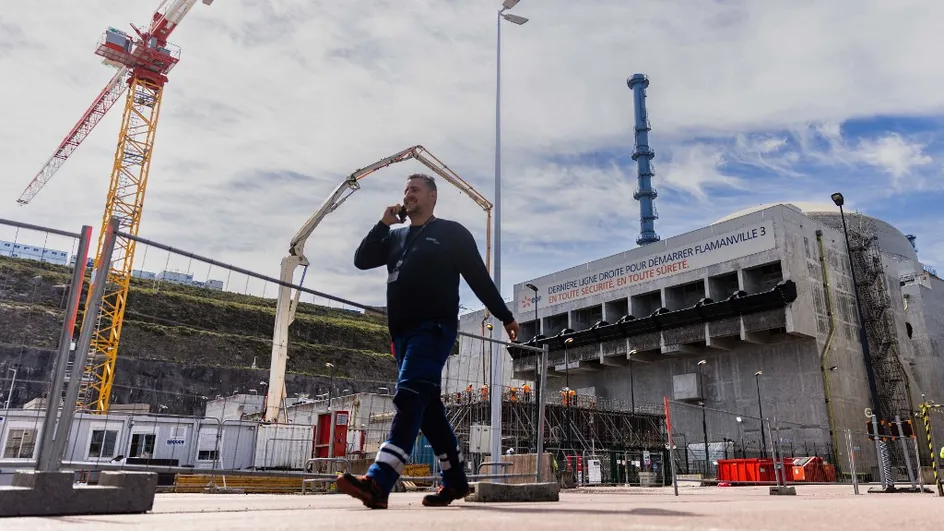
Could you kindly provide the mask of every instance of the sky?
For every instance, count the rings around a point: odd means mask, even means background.
[[[501,24],[502,292],[510,300],[514,284],[635,247],[640,228],[633,149],[633,96],[625,81],[635,73],[647,74],[651,148],[655,149],[656,231],[663,238],[693,230],[743,208],[776,201],[828,202],[831,191],[843,191],[848,207],[883,219],[915,236],[921,260],[944,270],[944,235],[940,229],[944,196],[944,64],[940,60],[944,4],[935,0],[728,1],[654,0],[523,0],[509,12],[530,19],[525,25]],[[495,198],[496,23],[500,0],[405,1],[216,0],[210,7],[199,1],[171,36],[182,56],[166,84],[139,236],[275,277],[293,234],[351,172],[414,145],[422,145],[491,201]],[[122,115],[119,101],[28,206],[15,201],[114,73],[93,52],[106,27],[145,26],[158,1],[49,0],[9,4],[0,14],[0,157],[0,217],[73,231],[86,224],[99,228]],[[355,270],[352,253],[387,205],[400,201],[405,175],[428,168],[411,160],[382,169],[361,181],[361,188],[321,222],[307,243],[306,287],[369,305],[384,305],[385,272]],[[226,281],[228,289],[275,295],[272,284],[246,283],[245,277],[139,245],[135,267],[156,272],[167,267]],[[466,224],[485,255],[486,213],[467,196],[442,181],[437,215]],[[41,233],[0,231],[0,238],[54,244]],[[474,310],[482,305],[463,284],[462,307]]]

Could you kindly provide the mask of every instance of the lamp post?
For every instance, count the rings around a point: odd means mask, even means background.
[[[13,371],[13,376],[10,385],[8,395],[6,399],[5,405],[5,409],[9,409],[16,379],[17,372],[17,368],[8,368],[7,370],[8,372]]]
[[[876,414],[878,418],[882,418],[883,414],[879,400],[877,390],[870,352],[865,329],[864,315],[859,294],[858,284],[853,262],[847,227],[844,215],[844,197],[840,192],[831,194],[831,198],[836,205],[840,208],[841,217],[847,252],[853,284],[853,291],[856,303],[859,325],[859,339],[865,363],[873,410]]]
[[[568,448],[572,448],[572,411],[573,401],[570,394],[569,377],[568,345],[573,342],[573,338],[567,338],[564,342],[565,379],[566,382],[564,390],[567,407],[567,424],[568,432],[567,440]]]
[[[736,416],[736,420],[738,427],[739,439],[739,443],[741,450],[741,458],[746,458],[743,438],[742,423],[743,420],[741,416]]]
[[[495,242],[494,265],[494,279],[499,292],[501,291],[501,216],[502,212],[501,203],[501,130],[500,126],[501,112],[501,23],[503,19],[518,25],[522,25],[527,22],[527,18],[505,13],[505,11],[514,7],[521,0],[504,0],[501,8],[497,14],[496,72],[496,120],[495,125],[496,129],[495,136],[495,190],[494,199],[495,219],[494,224]],[[497,345],[492,346],[497,352]]]
[[[326,362],[325,366],[330,369],[329,383],[329,387],[327,395],[327,408],[330,412],[332,408],[331,405],[331,400],[333,388],[334,368],[334,364],[330,362]]]
[[[759,385],[759,376],[763,374],[763,370],[759,370],[754,373],[757,394],[758,406],[760,421],[760,428],[762,443],[762,457],[766,458],[766,439],[764,425],[764,420],[762,406],[762,400]]]
[[[497,13],[496,70],[496,83],[495,186],[494,202],[495,216],[494,226],[495,240],[494,269],[493,276],[497,291],[501,293],[501,216],[502,212],[501,203],[501,137],[500,133],[501,101],[501,23],[503,19],[518,25],[526,23],[529,19],[522,17],[505,13],[505,11],[514,7],[521,0],[503,0],[502,7]],[[500,385],[492,385],[491,390],[491,426],[492,432],[490,444],[491,461],[496,463],[501,462],[502,457],[501,446],[501,396]],[[500,384],[502,364],[493,362],[491,370],[491,382]],[[491,349],[493,360],[500,358],[499,344],[492,342]]]
[[[565,372],[565,376],[566,382],[565,384],[568,389],[570,388],[569,383],[569,370],[568,349],[568,345],[573,342],[573,338],[567,338],[564,342],[564,350]]]
[[[489,383],[488,375],[489,371],[486,370],[486,358],[483,352],[483,384],[488,386],[491,390]],[[486,323],[486,328],[489,332],[489,338],[493,340],[493,334],[494,326],[490,323]]]
[[[535,285],[531,283],[527,283],[526,286],[533,291],[534,295],[533,299],[534,307],[535,331],[535,336],[539,335],[541,331],[541,324],[538,315],[538,289]]]
[[[637,353],[637,349],[631,349],[627,354],[627,360],[629,360],[630,375],[631,385],[631,404],[632,414],[635,414],[635,409],[634,386],[634,376],[632,355]]]
[[[866,416],[872,419],[873,426],[877,428],[879,420],[883,418],[884,414],[878,395],[872,360],[867,338],[865,321],[858,286],[844,213],[844,197],[840,192],[831,194],[831,199],[840,209],[843,228],[853,285],[853,291],[855,298],[859,323],[859,339],[865,364],[871,399],[872,407],[866,410]],[[879,462],[879,472],[883,490],[894,491],[894,485],[884,472],[889,465],[885,442],[875,433],[874,441]]]
[[[709,451],[708,444],[705,402],[707,398],[703,396],[703,398],[700,404],[702,408],[703,437],[705,456],[705,463],[706,467],[705,471],[706,477],[710,470]],[[699,381],[701,390],[704,395],[703,374],[703,366],[708,362],[705,360],[700,360],[697,364],[699,368]]]
[[[543,355],[535,353],[535,375],[534,396],[535,400],[534,417],[534,425],[539,427],[539,422],[541,398],[541,390],[540,385],[542,372],[546,371],[546,367],[542,366]],[[533,283],[527,283],[526,287],[532,290],[534,307],[535,331],[533,338],[536,344],[537,337],[541,331],[541,323],[538,316],[538,289]],[[536,437],[535,444],[538,444],[537,438],[542,435],[536,432]]]

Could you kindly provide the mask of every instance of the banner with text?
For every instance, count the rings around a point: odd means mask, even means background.
[[[516,294],[517,311],[533,310],[537,302],[543,308],[621,289],[688,271],[713,265],[768,250],[775,246],[772,220],[761,222],[745,226],[729,233],[710,235],[703,240],[678,248],[661,250],[657,253],[637,259],[627,259],[622,255],[599,260],[568,274],[563,273],[543,280],[532,282],[538,289],[537,295],[529,288],[522,286]]]

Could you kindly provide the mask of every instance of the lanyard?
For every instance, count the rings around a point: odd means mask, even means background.
[[[411,248],[412,244],[418,239],[420,235],[425,229],[427,225],[437,218],[431,218],[424,223],[417,232],[412,239],[408,240],[402,251],[401,255],[396,265],[396,269],[399,269],[408,253]]]

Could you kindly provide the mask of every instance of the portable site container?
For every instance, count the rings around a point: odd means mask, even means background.
[[[314,430],[312,426],[284,424],[259,424],[256,439],[254,466],[258,469],[303,470],[313,454]]]

